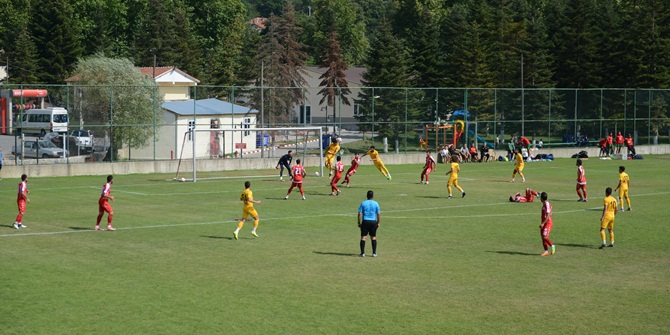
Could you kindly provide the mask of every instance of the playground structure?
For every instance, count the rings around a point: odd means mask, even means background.
[[[476,127],[477,123],[468,123],[468,128],[463,120],[453,120],[453,124],[433,125],[426,125],[424,131],[424,136],[420,138],[421,149],[427,149],[431,138],[435,139],[435,144],[434,148],[437,152],[443,145],[452,144],[456,147],[458,147],[458,142],[466,131],[471,137],[477,146],[481,143],[486,143],[489,148],[494,148],[493,144],[487,141],[476,133]],[[450,130],[453,130],[451,137],[451,142],[448,142],[448,135]],[[473,124],[475,125],[475,130],[473,131],[469,126]],[[431,136],[433,131],[436,136]]]
[[[436,153],[441,147],[442,147],[448,144],[452,144],[456,147],[458,142],[465,129],[465,123],[461,120],[455,120],[453,124],[437,125],[426,125],[424,131],[424,138],[426,143],[426,147],[428,147],[430,140],[433,131],[435,135],[434,137],[435,143],[434,149]],[[449,130],[453,130],[451,138],[451,143],[447,141]],[[442,140],[440,143],[440,137]]]

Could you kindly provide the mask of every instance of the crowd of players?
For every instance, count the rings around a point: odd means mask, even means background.
[[[624,212],[624,200],[628,211],[632,210],[628,193],[630,180],[624,166],[619,166],[619,184],[613,191],[619,191],[619,202],[612,195],[612,187],[606,188],[601,219],[601,248],[614,247],[614,218],[617,212]],[[540,228],[544,251],[541,256],[553,255],[556,247],[548,237],[553,227],[552,208],[546,192],[539,192],[527,187],[524,194],[519,192],[509,197],[509,202],[522,203],[531,203],[538,195],[543,203]],[[376,229],[379,224],[379,206],[364,202],[359,209],[359,226],[361,230],[361,256],[364,256],[365,236],[370,235],[373,241],[373,255],[376,256]],[[325,166],[329,172],[331,191],[331,196],[338,196],[341,192],[338,186],[344,171],[344,165],[339,154],[341,139],[337,138],[329,146],[325,154]],[[292,182],[285,197],[286,201],[294,188],[298,188],[304,201],[305,195],[302,185],[306,172],[299,158],[294,166],[290,166],[292,162],[293,152],[289,150],[277,163],[276,168],[280,169],[280,180],[283,180],[283,172],[285,168]],[[250,181],[245,181],[245,189],[239,198],[243,203],[243,213],[242,218],[233,234],[235,239],[239,239],[239,233],[248,217],[254,218],[254,226],[251,234],[258,238],[257,229],[260,221],[259,216],[253,205],[262,203],[253,199]],[[114,200],[111,191],[113,176],[109,175],[102,189],[99,201],[99,212],[94,230],[99,231],[102,218],[107,213],[107,231],[117,230],[112,226],[113,210],[109,202]],[[355,174],[363,157],[369,156],[377,169],[390,181],[393,178],[372,145],[367,152],[361,156],[356,153],[342,183],[349,187],[351,177]],[[16,229],[28,228],[23,224],[23,216],[29,203],[27,182],[29,177],[24,173],[19,184],[17,200],[18,214],[13,226]],[[450,170],[445,174],[450,177],[447,184],[448,199],[452,199],[452,186],[459,190],[464,198],[467,194],[458,184],[458,176],[460,169],[461,154],[455,151],[450,153]],[[586,175],[582,159],[577,159],[576,164],[577,168],[576,191],[580,202],[588,202]],[[420,177],[420,184],[429,184],[429,175],[435,170],[436,162],[430,151],[426,149],[426,158]],[[525,183],[525,177],[522,172],[524,168],[524,160],[518,147],[514,151],[515,165],[510,182],[514,182],[517,173]],[[373,230],[371,226],[372,214],[376,214],[376,224]],[[610,242],[608,246],[605,229],[609,232]],[[373,192],[369,191],[367,201],[371,201]],[[376,210],[376,213],[365,213],[366,209]],[[367,221],[360,217],[368,217]],[[620,146],[616,147],[620,152]]]

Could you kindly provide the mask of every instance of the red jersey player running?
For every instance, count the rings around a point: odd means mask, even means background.
[[[541,220],[540,229],[543,246],[545,251],[540,256],[546,256],[555,254],[555,247],[549,236],[553,226],[552,215],[552,205],[547,201],[548,197],[547,192],[542,192],[541,197],[542,204]]]
[[[107,230],[112,231],[117,230],[112,226],[113,214],[113,210],[110,204],[109,205],[109,200],[114,201],[114,198],[111,194],[111,186],[113,182],[113,176],[108,174],[107,179],[107,183],[103,185],[100,198],[98,203],[99,205],[99,214],[97,218],[95,229],[96,231],[100,231],[100,223],[105,212],[109,213],[108,214],[107,221]]]
[[[302,200],[305,200],[304,189],[303,191],[302,183],[303,179],[306,174],[306,172],[303,166],[301,166],[301,160],[297,158],[296,163],[291,169],[293,178],[292,183],[284,200],[288,200],[290,194],[294,187],[298,187],[302,196]]]
[[[346,187],[349,188],[350,178],[353,174],[355,174],[360,163],[359,153],[355,153],[355,154],[351,162],[351,164],[350,168],[346,172],[344,181],[340,184],[345,184],[346,182]]]
[[[579,197],[578,203],[579,202],[587,202],[586,182],[585,173],[584,167],[582,165],[582,161],[583,160],[579,159],[576,162],[576,166],[578,167],[577,172],[577,178],[576,191]]]
[[[344,165],[341,161],[341,156],[337,156],[336,160],[337,162],[334,168],[335,174],[331,181],[331,195],[335,196],[340,194],[340,190],[337,186],[337,182],[342,178],[342,173],[344,170]]]
[[[421,181],[420,181],[423,185],[424,181],[424,175],[425,177],[425,185],[429,184],[429,175],[434,169],[435,171],[436,163],[429,150],[427,150],[426,153],[426,159],[421,176]]]
[[[525,196],[522,196],[520,192],[517,192],[516,194],[509,197],[509,201],[512,202],[524,203],[529,202],[533,202],[535,196],[539,196],[538,192],[535,191],[527,187]]]
[[[26,228],[28,227],[24,225],[22,223],[23,214],[26,212],[26,203],[30,203],[30,199],[26,195],[30,192],[27,188],[27,182],[28,178],[26,174],[22,174],[21,178],[21,182],[18,186],[17,202],[18,208],[18,214],[15,221],[14,226],[15,229]]]

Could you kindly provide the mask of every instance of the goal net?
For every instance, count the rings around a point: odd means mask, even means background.
[[[178,162],[174,180],[181,181],[196,181],[200,179],[210,179],[236,177],[259,177],[276,175],[275,169],[278,159],[291,149],[293,157],[293,165],[298,158],[306,163],[310,162],[314,165],[319,164],[318,172],[323,176],[323,164],[324,136],[321,127],[295,127],[293,128],[250,128],[228,129],[192,129],[185,132],[177,144],[178,152]],[[253,175],[247,170],[262,170]]]

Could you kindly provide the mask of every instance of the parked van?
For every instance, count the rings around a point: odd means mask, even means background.
[[[68,113],[66,109],[59,107],[52,107],[44,109],[30,109],[24,112],[18,126],[19,130],[26,134],[38,134],[43,137],[47,132],[67,133],[68,129]]]

